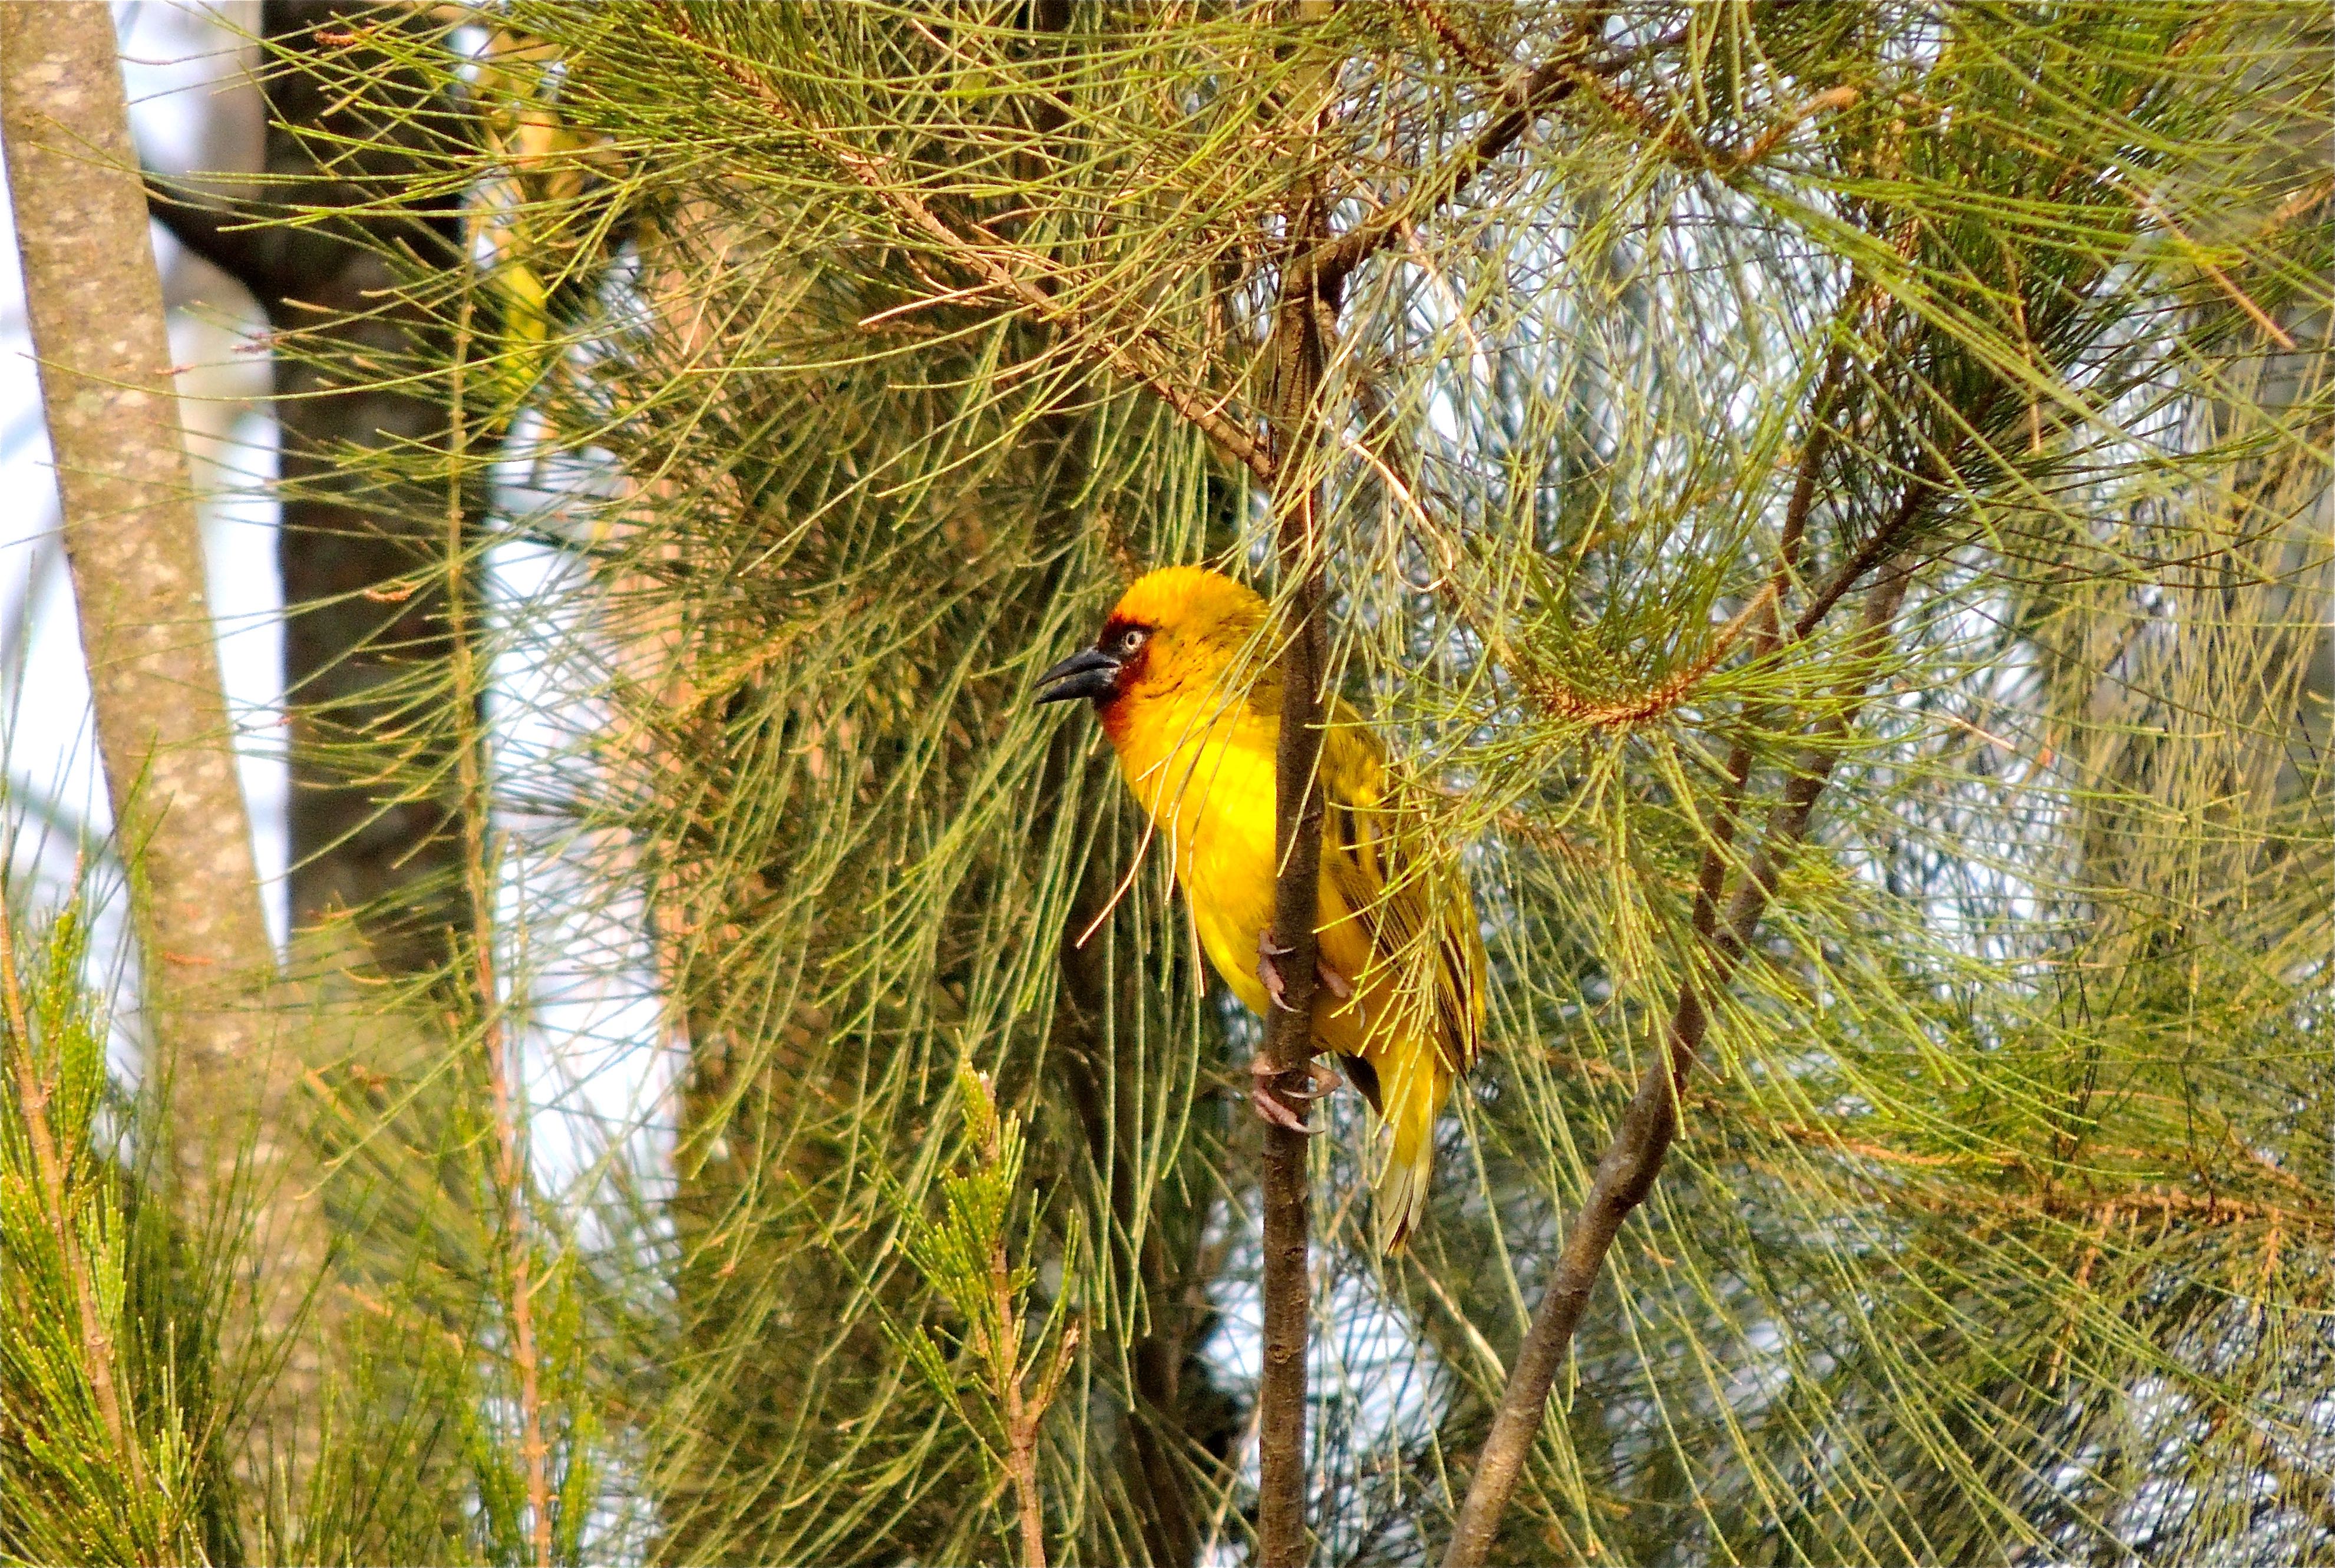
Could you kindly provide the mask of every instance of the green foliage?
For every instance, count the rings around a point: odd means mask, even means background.
[[[348,94],[421,74],[476,120],[400,121],[467,216],[477,269],[410,267],[404,306],[436,314],[462,363],[384,368],[460,403],[467,437],[349,450],[348,471],[491,515],[450,545],[450,581],[531,548],[569,574],[481,617],[480,663],[507,672],[489,773],[514,870],[465,968],[414,982],[406,1038],[327,1061],[334,1164],[383,1335],[348,1405],[442,1555],[531,1556],[510,1263],[536,1271],[536,1408],[557,1459],[558,1553],[829,1563],[984,1557],[1022,1424],[1048,1538],[1080,1560],[1191,1562],[1241,1542],[1255,1142],[1229,1061],[1254,1035],[1221,1005],[1090,728],[1026,708],[1030,675],[1087,636],[1130,570],[1177,559],[1268,576],[1261,470],[1319,481],[1339,678],[1393,741],[1401,787],[1433,803],[1432,857],[1472,881],[1492,961],[1493,1050],[1448,1118],[1431,1222],[1390,1268],[1361,1220],[1358,1115],[1316,1146],[1316,1532],[1340,1561],[1416,1561],[1439,1546],[1554,1249],[1642,1069],[1691,1011],[1708,1020],[1671,1164],[1619,1241],[1509,1519],[1508,1557],[1633,1561],[2300,1560],[2326,1550],[2328,1182],[2328,541],[2327,50],[2303,9],[2266,3],[1263,8],[525,4],[466,34],[387,29],[311,66]],[[556,947],[596,912],[644,938],[575,962],[655,1002],[676,1083],[606,1126],[574,1103],[532,1106],[585,1173],[557,1193],[498,1181],[489,1018],[526,1019],[530,930]],[[1264,434],[1293,210],[1387,240],[1343,277],[1313,442],[1275,454]],[[441,737],[478,738],[472,687],[414,677],[412,769],[379,779],[386,801],[443,794]],[[1575,60],[1577,78],[1478,169],[1466,152],[1536,63]],[[1748,888],[1766,902],[1737,962],[1710,935]],[[953,1082],[964,1136],[932,1128]]]
[[[1008,1444],[1005,1390],[1037,1374],[1039,1394],[1029,1401],[1042,1410],[1060,1379],[1067,1299],[1059,1299],[1024,1355],[1022,1321],[1034,1269],[1011,1263],[1007,1232],[1012,1211],[1020,1205],[1024,1142],[1018,1114],[997,1108],[984,1077],[968,1066],[960,1068],[956,1085],[968,1154],[939,1185],[943,1218],[930,1221],[903,1195],[894,1194],[902,1227],[900,1245],[918,1273],[966,1328],[945,1335],[955,1353],[947,1353],[925,1326],[887,1331],[904,1356],[925,1376],[935,1395],[976,1429],[1001,1464]],[[982,1392],[988,1401],[980,1420],[965,1411],[957,1396],[967,1386]]]
[[[5,1056],[10,1088],[0,1102],[0,1256],[10,1329],[0,1336],[0,1556],[13,1562],[203,1563],[233,1560],[237,1553],[231,1489],[219,1443],[227,1413],[216,1390],[213,1286],[186,1255],[163,1207],[148,1198],[155,1173],[123,1166],[124,1132],[152,1127],[109,1087],[105,1023],[83,987],[88,928],[77,904],[60,909],[21,956],[0,906],[0,1056]]]
[[[2263,1444],[2306,1474],[2326,1456],[2294,1379],[2243,1347],[2306,1335],[2326,1207],[2315,1097],[2324,754],[2301,627],[2324,601],[2325,550],[2296,524],[2326,442],[2327,392],[2303,340],[2323,332],[2325,218],[2295,160],[2326,95],[2305,35],[2278,6],[1674,6],[1604,18],[1580,81],[1453,196],[1433,195],[1519,67],[1562,58],[1597,8],[1135,10],[538,4],[503,10],[489,145],[449,145],[444,184],[484,194],[497,232],[489,350],[530,392],[531,536],[575,548],[593,585],[589,637],[518,630],[584,665],[611,722],[508,786],[629,846],[612,867],[654,906],[659,981],[684,1039],[671,1338],[639,1341],[658,1398],[635,1427],[670,1554],[834,1559],[974,1554],[998,1435],[957,1381],[966,1356],[883,1327],[967,1312],[977,1204],[900,1255],[899,1215],[951,1181],[922,1118],[959,1060],[977,1062],[1032,1130],[1032,1176],[1051,1200],[1016,1266],[1058,1269],[1087,1326],[1043,1451],[1049,1515],[1082,1556],[1179,1560],[1242,1526],[1237,1379],[1194,1356],[1252,1286],[1247,1129],[1216,1092],[1225,1043],[1176,914],[1088,731],[1023,710],[1027,675],[1086,634],[1128,570],[1160,559],[1260,560],[1259,465],[1302,461],[1322,486],[1342,679],[1381,721],[1487,917],[1498,1049],[1470,1087],[1422,1244],[1382,1275],[1359,1222],[1352,1140],[1322,1147],[1324,1549],[1406,1558],[1435,1541],[1550,1247],[1642,1061],[1691,992],[1713,1020],[1676,1161],[1625,1236],[1515,1515],[1515,1555],[1957,1558],[2106,1552],[2150,1530],[2195,1553],[2311,1539],[2311,1511],[2233,1512]],[[1313,192],[1356,229],[1390,205],[1410,223],[1344,280],[1316,443],[1278,458],[1260,445],[1289,212]],[[1719,983],[1697,910],[1762,877],[1774,892],[1747,960]],[[1767,830],[1810,779],[1821,795],[1805,845]]]
[[[1067,1294],[1060,1294],[1032,1332],[1024,1321],[1036,1269],[1014,1260],[1041,1240],[1032,1213],[1021,1247],[1008,1244],[1014,1211],[1022,1206],[1024,1140],[1019,1115],[997,1105],[987,1076],[963,1063],[955,1083],[965,1152],[939,1184],[943,1217],[931,1221],[896,1187],[889,1194],[901,1225],[900,1246],[924,1282],[964,1327],[936,1337],[928,1327],[885,1325],[886,1335],[942,1406],[974,1434],[996,1467],[999,1486],[1012,1482],[1030,1517],[1040,1516],[1032,1452],[1047,1411],[1059,1393],[1079,1334]],[[1075,1229],[1064,1243],[1064,1276],[1073,1277],[1077,1250]],[[962,1395],[974,1393],[978,1406],[969,1411]]]
[[[126,1094],[108,1078],[109,1022],[88,985],[90,919],[81,898],[60,907],[17,953],[0,1031],[9,1084],[0,1114],[0,1254],[8,1305],[0,1341],[0,1561],[231,1563],[247,1561],[531,1561],[528,1530],[508,1501],[519,1457],[501,1405],[509,1398],[465,1296],[427,1278],[455,1258],[389,1235],[366,1209],[382,1186],[343,1171],[333,1187],[353,1252],[329,1282],[267,1277],[247,1263],[266,1242],[248,1228],[259,1205],[239,1174],[224,1186],[218,1213],[192,1213],[171,1202],[171,1096],[167,1079]],[[314,1451],[289,1455],[250,1429],[250,1414],[303,1346],[221,1343],[232,1292],[287,1290],[308,1298],[301,1327],[334,1313],[334,1353],[313,1389],[321,1406]],[[556,1448],[576,1457],[565,1469],[559,1559],[582,1561],[584,1526],[596,1500],[592,1413],[570,1401]],[[546,1281],[545,1384],[557,1399],[581,1384],[589,1350],[574,1281]],[[307,1011],[281,997],[287,1021]]]

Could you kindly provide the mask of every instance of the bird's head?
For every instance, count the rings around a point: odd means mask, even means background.
[[[1220,573],[1189,566],[1157,569],[1132,583],[1109,615],[1093,644],[1054,665],[1039,677],[1038,703],[1090,697],[1107,719],[1120,699],[1159,697],[1187,685],[1204,691],[1218,684],[1235,662],[1254,657],[1267,612],[1266,602],[1252,589]]]

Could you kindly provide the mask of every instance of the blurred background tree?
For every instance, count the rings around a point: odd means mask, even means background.
[[[1265,6],[567,5],[267,14],[271,164],[211,238],[314,267],[267,295],[285,417],[288,645],[303,916],[366,906],[381,1002],[437,1031],[392,1053],[351,1045],[318,1072],[360,1307],[315,1486],[238,1550],[311,1555],[963,1561],[1012,1555],[1014,1496],[968,1424],[897,1349],[906,1327],[964,1334],[906,1243],[968,1156],[953,1086],[969,1063],[1027,1128],[1032,1311],[1081,1325],[1037,1452],[1045,1536],[1058,1559],[1202,1563],[1245,1553],[1255,1514],[1256,1136],[1234,1089],[1257,1031],[1213,983],[1090,728],[1026,708],[1027,686],[1148,564],[1206,559],[1280,592],[1268,495],[1318,485],[1335,681],[1380,723],[1476,892],[1494,963],[1494,1050],[1448,1118],[1434,1217],[1409,1256],[1382,1263],[1360,1206],[1365,1128],[1342,1101],[1316,1147],[1309,1514],[1320,1557],[1363,1563],[1439,1554],[1573,1216],[1642,1075],[1684,1059],[1669,1161],[1613,1243],[1492,1549],[1502,1560],[2301,1560],[2331,1534],[2322,1283],[2335,1223],[2324,1099],[2330,908],[2329,44],[2316,15],[2287,5]],[[1328,334],[1309,447],[1275,451],[1274,324],[1298,308]]]
[[[251,169],[208,169],[204,179],[150,178],[154,214],[171,237],[247,293],[275,334],[309,345],[302,353],[276,355],[277,557],[284,605],[283,682],[290,702],[289,900],[295,924],[309,926],[335,913],[362,912],[370,929],[372,959],[394,974],[446,963],[445,933],[467,924],[451,783],[435,798],[381,786],[384,769],[451,777],[446,753],[407,754],[413,738],[442,734],[415,719],[445,702],[443,534],[434,489],[363,458],[400,443],[443,444],[448,410],[424,379],[448,357],[445,325],[397,296],[400,281],[460,263],[462,193],[421,183],[412,118],[460,116],[438,74],[382,69],[363,95],[334,97],[312,63],[320,53],[361,49],[373,28],[439,37],[425,15],[333,0],[270,0],[257,8],[255,73],[262,126]]]

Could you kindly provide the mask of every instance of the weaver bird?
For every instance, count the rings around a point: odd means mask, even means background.
[[[1167,843],[1203,950],[1242,1002],[1259,1016],[1286,1002],[1271,934],[1275,886],[1275,762],[1284,689],[1264,642],[1269,606],[1255,591],[1216,572],[1183,566],[1150,572],[1128,588],[1092,644],[1042,674],[1036,702],[1090,698],[1131,789]],[[1453,1083],[1470,1067],[1481,1042],[1483,950],[1469,895],[1457,878],[1430,882],[1416,848],[1425,814],[1390,791],[1381,746],[1351,705],[1333,698],[1327,703],[1320,773],[1325,798],[1317,927],[1320,968],[1310,1024],[1313,1050],[1334,1054],[1386,1130],[1386,1157],[1375,1180],[1379,1229],[1386,1252],[1398,1252],[1423,1213],[1432,1171],[1434,1123]],[[1304,1133],[1308,1125],[1270,1091],[1276,1070],[1259,1052],[1252,1101],[1266,1119]],[[1316,1065],[1298,1099],[1317,1099],[1336,1078]]]

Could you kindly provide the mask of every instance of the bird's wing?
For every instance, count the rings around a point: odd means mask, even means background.
[[[1376,958],[1418,960],[1425,934],[1432,929],[1433,1006],[1439,1052],[1451,1073],[1465,1073],[1479,1052],[1483,1007],[1481,992],[1482,950],[1469,895],[1463,883],[1446,886],[1420,874],[1417,857],[1406,840],[1419,830],[1421,814],[1388,790],[1378,743],[1350,708],[1335,704],[1322,758],[1326,810],[1323,868],[1343,902],[1362,925]]]

